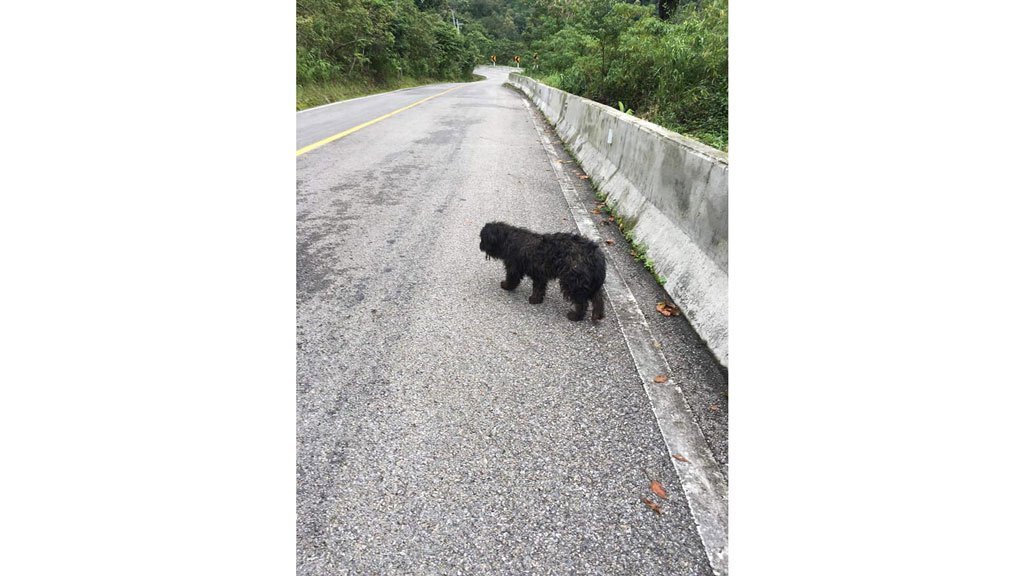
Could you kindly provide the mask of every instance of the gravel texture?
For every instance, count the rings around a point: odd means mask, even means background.
[[[529,281],[510,294],[497,287],[502,278],[501,262],[489,261],[478,251],[479,229],[486,221],[500,219],[540,231],[576,231],[536,133],[517,93],[503,86],[504,74],[471,84],[297,157],[297,574],[711,574],[683,495],[630,355],[612,317],[599,324],[568,322],[568,307],[552,284],[542,305],[528,305]],[[691,403],[710,428],[705,432],[717,459],[727,463],[725,377],[682,318],[662,319],[652,310],[660,289],[623,246],[614,254],[638,300],[649,301],[652,314],[648,317],[684,390],[696,393]],[[359,100],[359,110],[347,113],[345,103],[323,109],[336,115],[336,133],[453,86],[451,84],[402,91],[402,102],[392,101],[392,94]],[[670,499],[661,501],[649,491],[645,471],[665,485]],[[300,114],[298,140],[302,146],[316,140],[304,132]],[[665,514],[657,515],[640,498],[658,501]],[[329,119],[318,113],[316,129],[320,135]],[[699,410],[702,402],[716,402],[719,411]]]

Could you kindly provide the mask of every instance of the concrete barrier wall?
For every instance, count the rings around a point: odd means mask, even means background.
[[[666,279],[665,288],[721,363],[728,367],[728,160],[723,152],[609,107],[553,88],[513,72],[508,81],[524,92],[546,116],[598,188],[632,231],[635,240],[644,246],[658,273]]]

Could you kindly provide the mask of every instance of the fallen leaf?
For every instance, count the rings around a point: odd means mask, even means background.
[[[660,515],[663,513],[659,505],[647,498],[641,498],[641,501],[653,511]]]
[[[580,178],[582,180],[586,180],[590,178],[588,175],[580,175],[579,179]]]
[[[713,404],[709,406],[709,409],[713,411],[719,411],[719,407],[717,404]]]
[[[668,495],[666,491],[661,483],[657,481],[652,481],[650,485],[651,491],[664,500],[668,500]]]
[[[605,240],[606,244],[610,245],[614,244],[614,240],[610,239],[606,239],[608,240]]]
[[[679,308],[673,304],[663,301],[659,301],[656,306],[656,310],[664,316],[678,316],[680,312]]]
[[[672,457],[677,460],[680,461],[684,462],[688,462],[690,461],[680,454],[673,454]]]
[[[662,374],[655,376],[654,381],[656,383],[664,383],[668,381],[668,376],[663,374]]]
[[[601,214],[602,210],[601,212],[600,208],[596,208],[591,212],[594,214]]]

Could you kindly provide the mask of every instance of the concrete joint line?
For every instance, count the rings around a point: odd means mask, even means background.
[[[607,296],[650,402],[669,454],[680,454],[689,462],[670,458],[682,486],[707,557],[714,573],[723,576],[728,575],[728,487],[726,478],[714,458],[686,400],[672,375],[664,354],[654,346],[653,334],[635,298],[613,260],[608,258],[608,274],[604,285]],[[582,235],[602,244],[600,235],[563,165],[559,162],[554,146],[533,113],[530,102],[523,97],[522,102],[537,132],[577,227]],[[667,383],[656,384],[653,379],[660,374],[669,375]]]

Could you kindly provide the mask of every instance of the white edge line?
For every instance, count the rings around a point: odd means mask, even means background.
[[[314,107],[296,111],[296,114],[301,114],[307,112],[324,108],[338,104],[352,102],[364,99],[407,91],[430,86],[442,86],[448,84],[465,84],[460,82],[456,82],[454,83],[445,83],[427,84],[398,89],[386,92],[381,92],[364,96],[341,100]]]
[[[382,92],[359,97],[352,98],[329,103],[306,109],[296,111],[297,114],[301,114],[307,112],[335,105],[364,99],[389,94],[410,90],[427,86],[435,86],[445,83],[441,83],[437,84],[428,84],[393,90],[386,92]],[[494,66],[486,65],[490,68],[503,68],[500,66]],[[505,67],[511,70],[515,70],[515,68]],[[458,82],[457,82],[449,84],[463,84]],[[479,65],[476,67],[482,67],[485,65]],[[476,69],[474,68],[474,74]]]
[[[403,89],[395,90],[388,92],[383,92],[342,100],[337,101],[321,105],[314,107],[296,111],[296,114],[300,114],[324,108],[338,104],[360,100],[392,93],[410,89],[411,88],[405,88]]]
[[[726,576],[728,572],[728,489],[727,480],[714,458],[686,400],[671,373],[666,359],[661,350],[653,346],[653,334],[634,296],[613,261],[609,259],[609,274],[605,282],[605,291],[644,387],[669,454],[681,454],[689,460],[685,463],[669,457],[683,489],[710,565],[715,574]],[[538,134],[577,227],[583,235],[601,243],[600,235],[558,158],[550,139],[538,123],[526,98],[521,99]],[[660,374],[670,375],[665,384],[653,384],[654,377]]]

